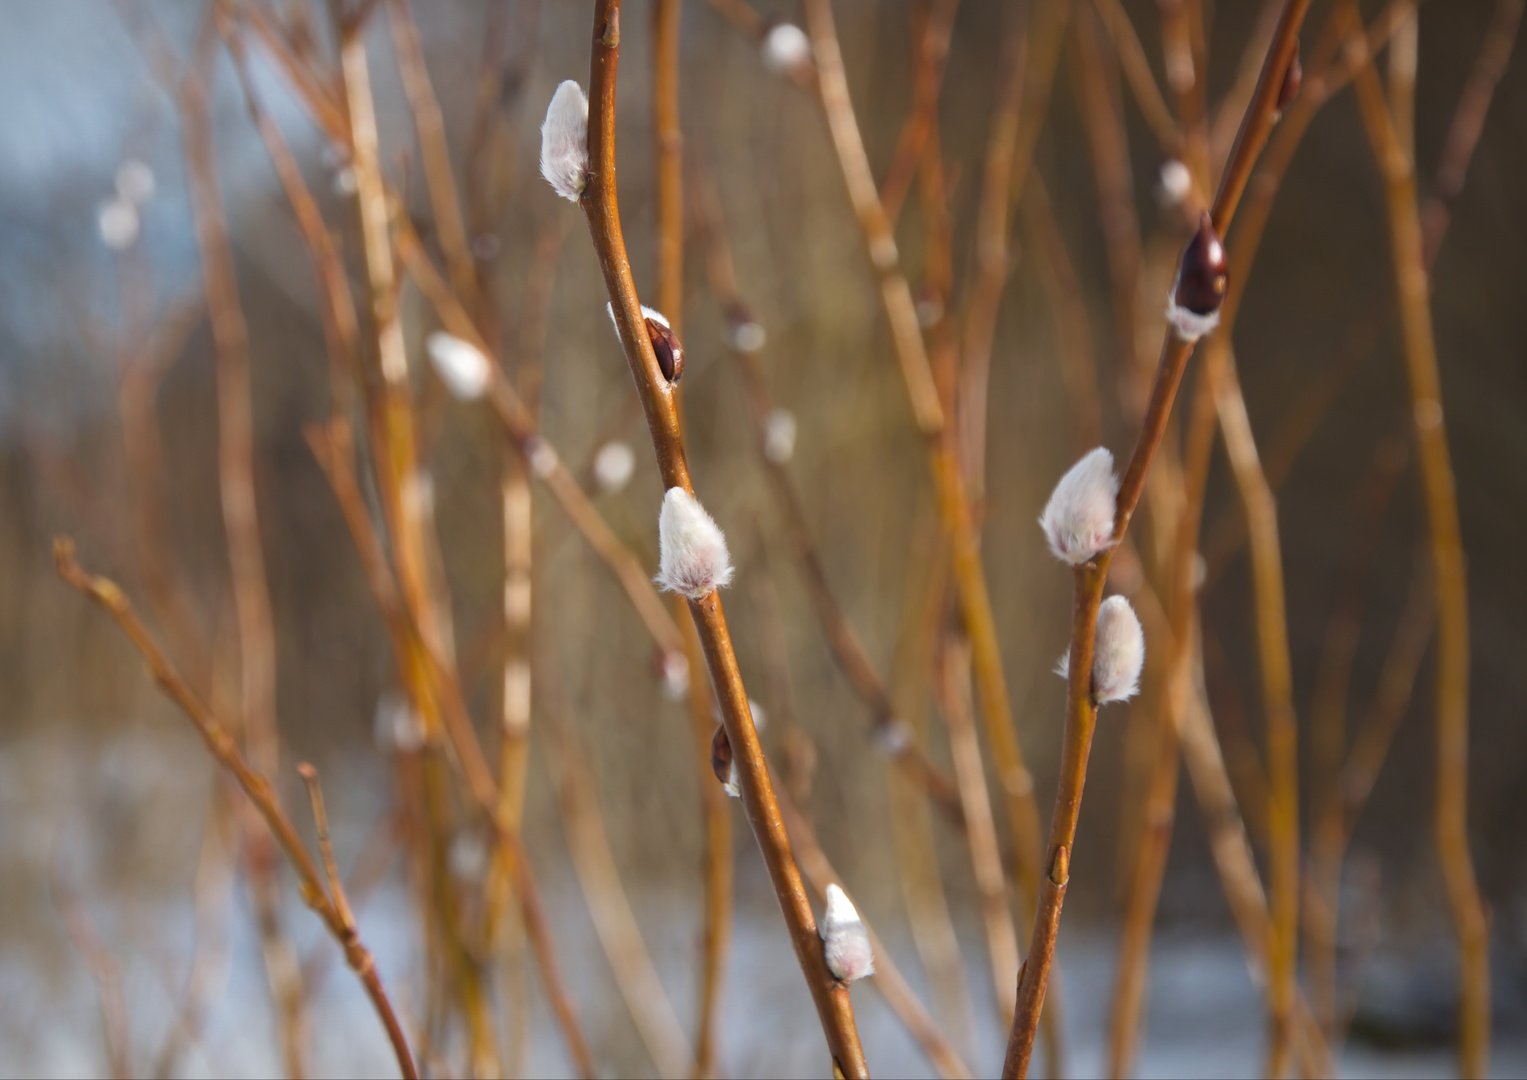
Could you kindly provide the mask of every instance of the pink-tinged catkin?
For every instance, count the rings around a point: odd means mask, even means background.
[[[659,519],[659,572],[655,580],[664,589],[697,600],[730,583],[734,572],[724,534],[711,517],[694,497],[682,488],[674,487],[665,492]]]
[[[820,929],[827,966],[837,980],[844,982],[851,982],[874,974],[873,952],[867,930],[854,906],[842,889],[834,883],[826,887],[826,906]]]
[[[1039,520],[1051,550],[1057,558],[1072,565],[1085,564],[1112,544],[1118,482],[1113,470],[1113,457],[1107,449],[1099,447],[1089,452],[1066,472],[1053,491]]]
[[[1145,655],[1143,628],[1131,605],[1123,596],[1115,595],[1103,600],[1097,615],[1092,682],[1092,691],[1095,702],[1099,705],[1126,700],[1137,693]],[[1069,654],[1062,657],[1056,669],[1057,674],[1067,677],[1069,670]]]
[[[587,142],[588,100],[579,84],[572,80],[566,80],[557,87],[549,104],[541,130],[540,171],[557,195],[574,202],[579,201],[587,185],[589,176],[589,160]]]

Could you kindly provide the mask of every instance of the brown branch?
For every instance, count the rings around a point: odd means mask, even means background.
[[[751,713],[719,598],[713,591],[690,604],[739,771],[744,804],[782,910],[799,963],[818,1012],[835,1069],[846,1076],[868,1075],[847,988],[828,971],[811,906],[805,895]],[[643,406],[664,488],[692,489],[675,400],[648,338],[621,231],[616,183],[615,132],[616,80],[620,41],[620,0],[596,0],[591,48],[589,153],[590,177],[582,201],[610,298],[617,328]]]
[[[55,860],[52,870],[52,892],[57,909],[70,941],[83,959],[94,981],[101,1022],[101,1033],[107,1070],[115,1080],[127,1080],[131,1075],[129,1024],[127,1003],[120,964],[102,942],[84,907],[64,878],[61,868]]]
[[[961,803],[954,784],[901,725],[886,686],[831,585],[799,495],[786,463],[772,458],[767,449],[767,431],[774,404],[763,375],[760,350],[750,343],[735,339],[731,342],[754,427],[754,441],[777,512],[793,547],[803,583],[834,660],[855,693],[868,708],[872,736],[904,773],[926,792],[953,821],[960,821]],[[721,308],[733,319],[750,310],[738,289],[729,243],[720,218],[720,201],[708,177],[701,176],[699,203],[709,285]]]
[[[453,285],[464,298],[475,296],[477,280],[450,155],[443,117],[425,61],[419,32],[408,0],[390,0],[388,12],[399,70],[418,138],[421,162],[440,244]]]
[[[1003,53],[1004,72],[987,144],[978,209],[975,277],[964,310],[959,407],[961,462],[971,495],[978,504],[984,496],[989,379],[998,312],[1010,267],[1009,219],[1013,205],[1017,205],[1032,174],[1035,153],[1055,77],[1071,7],[1069,0],[1035,0],[1022,35],[1018,34],[1018,7],[1013,7]],[[973,633],[979,680],[982,646]],[[1031,869],[1027,881],[1037,881],[1037,874]]]
[[[234,777],[263,821],[298,878],[301,898],[319,917],[344,952],[348,963],[363,985],[386,1030],[403,1076],[412,1080],[417,1074],[409,1047],[369,951],[364,946],[353,923],[347,923],[325,889],[317,867],[280,804],[268,780],[244,756],[228,729],[211,713],[170,662],[118,586],[108,579],[87,574],[76,561],[73,540],[62,536],[54,542],[54,558],[60,578],[110,614],[142,656],[156,685],[190,719],[215,760]]]
[[[915,35],[917,56],[913,72],[913,109],[901,127],[893,157],[880,188],[880,198],[890,220],[896,220],[927,147],[936,121],[940,89],[946,68],[954,19],[959,6],[959,0],[929,0],[914,16],[914,22],[921,22],[921,32]]]
[[[1277,1077],[1285,1074],[1291,1049],[1294,999],[1297,983],[1299,887],[1298,765],[1291,665],[1281,554],[1274,497],[1260,464],[1251,427],[1224,335],[1219,335],[1208,345],[1204,377],[1216,381],[1216,403],[1229,460],[1243,499],[1251,542],[1256,633],[1264,699],[1269,797],[1267,813],[1273,936],[1269,953],[1271,1028],[1266,1074]]]
[[[1090,682],[1097,611],[1102,598],[1112,548],[1075,570],[1067,713],[1058,790],[1039,908],[1028,954],[1020,974],[1017,1009],[1004,1064],[1004,1076],[1026,1076],[1043,1002],[1065,895],[1096,715]],[[1225,173],[1211,213],[1216,231],[1223,237],[1273,123],[1283,74],[1298,45],[1298,32],[1310,0],[1287,0]],[[1113,540],[1122,541],[1142,492],[1149,467],[1163,439],[1177,389],[1193,347],[1168,330],[1150,401],[1134,451],[1122,479],[1117,499]]]
[[[241,717],[246,748],[258,768],[271,775],[279,769],[280,745],[275,713],[277,688],[275,627],[261,535],[254,463],[255,433],[247,326],[240,298],[217,172],[209,100],[213,68],[209,18],[188,71],[180,84],[180,105],[187,179],[216,361],[219,495],[240,649]],[[295,951],[282,926],[279,899],[269,873],[268,841],[255,833],[245,860],[251,882],[267,977],[278,1008],[286,1070],[297,1076],[305,1072],[303,997]]]
[[[946,641],[934,674],[936,695],[948,732],[949,744],[965,814],[967,844],[977,892],[999,1022],[1011,1023],[1019,959],[1018,947],[997,833],[989,799],[979,743],[969,698],[969,648],[963,641]]]
[[[886,946],[866,920],[865,925],[869,935],[876,969],[868,981],[880,993],[941,1077],[953,1080],[972,1076],[968,1067],[938,1029],[935,1023],[904,978]],[[801,865],[818,897],[823,894],[827,885],[841,881],[817,839],[806,817],[785,793],[780,795],[780,811],[800,850]]]
[[[829,0],[810,0],[806,8],[817,61],[821,101],[843,176],[876,273],[895,348],[918,427],[925,437],[941,521],[950,539],[954,582],[971,647],[982,715],[990,741],[1015,845],[1015,876],[1026,905],[1032,910],[1038,892],[1040,821],[1032,781],[1015,731],[1000,647],[968,491],[960,469],[955,434],[946,421],[908,284],[900,268],[897,247],[875,186],[848,90]]]
[[[657,972],[624,888],[610,844],[598,798],[597,782],[587,759],[588,752],[558,702],[544,710],[549,722],[544,727],[561,813],[561,823],[595,930],[612,972],[619,993],[660,1076],[684,1076],[692,1063],[688,1042]]]
[[[1157,82],[1141,40],[1120,0],[1092,0],[1099,18],[1110,39],[1121,69],[1137,104],[1163,151],[1177,153],[1181,139],[1176,122]]]
[[[1356,76],[1357,100],[1384,186],[1396,292],[1400,308],[1401,336],[1426,513],[1437,618],[1437,738],[1435,842],[1460,947],[1461,985],[1459,1064],[1464,1075],[1484,1075],[1487,1069],[1490,1037],[1490,994],[1487,919],[1470,855],[1467,815],[1469,691],[1469,632],[1466,575],[1454,475],[1446,438],[1437,347],[1429,304],[1430,287],[1414,164],[1386,104],[1378,76],[1370,66],[1362,66]]]
[[[519,837],[503,811],[503,798],[475,732],[456,679],[422,634],[417,612],[410,610],[374,528],[354,472],[348,429],[341,418],[333,418],[326,429],[309,429],[309,442],[339,503],[372,592],[384,618],[400,673],[417,660],[423,664],[421,693],[438,705],[440,722],[472,798],[493,828],[498,844],[506,848],[508,871],[554,1016],[575,1067],[586,1077],[594,1073],[593,1061],[564,984],[546,924],[537,884]]]

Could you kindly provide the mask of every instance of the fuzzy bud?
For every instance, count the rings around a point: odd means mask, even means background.
[[[740,797],[740,791],[738,771],[730,741],[724,726],[718,724],[711,743],[711,764],[713,773],[728,795],[735,798]]]
[[[1085,455],[1065,473],[1053,491],[1039,520],[1052,552],[1059,559],[1074,566],[1088,562],[1112,544],[1118,481],[1113,472],[1113,457],[1107,449],[1099,447]]]
[[[684,351],[681,343],[670,327],[666,319],[656,320],[649,316],[644,320],[649,339],[660,368],[666,380],[670,383],[676,383],[681,379],[684,368]]]
[[[379,699],[375,708],[373,732],[378,745],[385,751],[403,753],[415,752],[424,746],[425,738],[422,720],[406,699],[389,691]]]
[[[786,464],[793,456],[796,442],[797,424],[795,417],[789,410],[781,408],[773,408],[765,418],[762,446],[764,457],[773,464]]]
[[[1184,250],[1167,308],[1168,321],[1181,339],[1188,342],[1196,341],[1214,329],[1219,320],[1219,311],[1226,292],[1228,279],[1228,264],[1224,247],[1206,211],[1201,215],[1199,227]]]
[[[640,308],[651,346],[665,379],[671,383],[679,381],[683,374],[684,354],[682,345],[672,330],[668,319],[660,312],[643,304]],[[606,302],[607,313],[619,339],[619,326],[614,310],[613,302]]]
[[[624,441],[613,440],[604,444],[597,452],[593,462],[594,480],[602,492],[617,492],[625,488],[634,473],[635,465],[635,455],[631,446]]]
[[[851,982],[874,973],[873,953],[867,930],[851,901],[837,884],[829,884],[826,889],[826,906],[820,930],[827,966],[837,980],[843,982]]]
[[[1126,700],[1137,693],[1145,655],[1142,625],[1128,601],[1122,596],[1116,595],[1105,599],[1099,607],[1096,624],[1092,681],[1092,693],[1097,705]],[[1062,657],[1055,672],[1065,678],[1069,673],[1069,654]]]
[[[788,74],[811,61],[811,43],[805,32],[797,25],[787,22],[780,22],[773,25],[763,37],[761,48],[763,63],[768,70],[777,74]]]
[[[665,493],[659,518],[660,570],[655,580],[664,589],[697,600],[730,583],[734,572],[724,534],[698,501],[681,487],[672,487]]]
[[[488,387],[491,376],[491,367],[487,358],[476,345],[443,331],[435,331],[427,336],[426,349],[438,376],[453,396],[464,401],[474,400],[481,397]]]
[[[1170,158],[1160,164],[1158,174],[1157,197],[1159,203],[1166,208],[1175,208],[1183,205],[1192,193],[1192,176],[1187,166],[1180,159]]]
[[[751,311],[739,302],[728,306],[725,313],[728,342],[735,351],[746,353],[756,353],[762,349],[766,340],[766,332]]]
[[[122,252],[130,248],[139,235],[140,223],[138,212],[133,204],[119,195],[101,204],[98,210],[97,223],[99,234],[106,247],[113,252]]]
[[[589,179],[589,159],[587,141],[589,103],[582,89],[576,81],[566,80],[558,86],[549,104],[541,130],[540,171],[557,195],[574,202],[580,201]]]

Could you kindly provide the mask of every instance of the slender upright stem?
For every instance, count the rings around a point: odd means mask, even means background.
[[[1096,617],[1111,560],[1112,547],[1092,561],[1075,569],[1067,712],[1059,781],[1039,906],[1028,955],[1020,972],[1017,1007],[1003,1068],[1004,1077],[1026,1076],[1042,1008],[1065,894],[1096,715],[1091,682]],[[1298,33],[1310,0],[1287,0],[1211,212],[1216,231],[1224,236],[1257,158],[1273,125],[1284,72],[1298,45]],[[1146,475],[1162,441],[1180,381],[1194,347],[1168,330],[1139,438],[1119,486],[1113,536],[1115,543],[1122,540],[1143,491]]]
[[[260,770],[273,775],[279,768],[280,744],[276,718],[277,674],[275,628],[262,541],[255,478],[255,427],[248,343],[248,328],[239,294],[216,166],[210,103],[211,53],[201,48],[180,88],[188,182],[216,359],[219,494],[238,633],[243,735],[250,756]],[[267,974],[278,1007],[286,1067],[294,1076],[303,1074],[306,1036],[303,1012],[303,995],[295,950],[283,928],[279,896],[269,872],[269,839],[254,831],[246,858]]]
[[[868,1075],[847,986],[837,981],[828,969],[813,914],[783,823],[718,595],[714,591],[689,603],[739,771],[744,805],[790,932],[795,953],[816,1006],[836,1072],[852,1077]],[[664,487],[693,490],[672,389],[659,366],[646,333],[619,218],[615,149],[616,88],[621,29],[619,0],[596,0],[591,52],[589,150],[591,174],[582,201],[611,302],[619,335],[642,403]]]
[[[840,166],[877,277],[896,352],[918,427],[926,438],[940,519],[950,539],[953,577],[971,647],[978,697],[1012,831],[1016,877],[1025,906],[1032,910],[1039,890],[1041,824],[1032,781],[1015,730],[999,641],[968,490],[961,473],[955,437],[941,402],[908,283],[901,269],[897,246],[876,188],[848,88],[829,0],[809,0],[805,9],[817,61],[821,101]]]
[[[1387,215],[1401,325],[1401,340],[1411,398],[1411,411],[1426,512],[1437,617],[1437,736],[1435,842],[1460,947],[1461,984],[1459,1066],[1463,1076],[1481,1076],[1487,1073],[1490,1036],[1490,995],[1487,918],[1476,878],[1468,834],[1469,632],[1466,577],[1455,482],[1444,422],[1438,352],[1429,303],[1430,287],[1413,159],[1406,149],[1409,140],[1398,132],[1375,71],[1367,65],[1357,73],[1356,88],[1364,123],[1385,186]]]

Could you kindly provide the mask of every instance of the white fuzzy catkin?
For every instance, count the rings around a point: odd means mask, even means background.
[[[587,186],[589,175],[589,159],[587,143],[588,123],[588,99],[576,81],[566,80],[557,87],[549,104],[541,130],[542,140],[540,162],[541,173],[556,193],[569,201],[578,202]]]
[[[762,43],[762,56],[765,67],[774,73],[785,74],[810,60],[811,46],[809,38],[799,26],[788,22],[780,22],[772,27],[765,36]]]
[[[392,692],[383,694],[378,700],[374,715],[374,736],[379,746],[386,752],[415,752],[423,746],[425,737],[421,719],[406,699]]]
[[[775,464],[784,464],[793,457],[797,433],[797,422],[792,412],[782,408],[774,408],[768,414],[765,420],[763,439],[763,454],[768,461]]]
[[[697,600],[730,583],[734,572],[724,534],[698,501],[683,488],[673,487],[665,492],[659,520],[660,565],[656,581],[664,589]]]
[[[623,441],[613,440],[602,445],[594,457],[593,471],[596,484],[601,491],[613,493],[625,488],[634,474],[635,464],[635,454],[631,446]]]
[[[1118,481],[1113,471],[1113,459],[1109,450],[1099,447],[1084,455],[1061,479],[1051,495],[1039,520],[1052,552],[1061,560],[1074,565],[1086,563],[1112,544]]]
[[[462,400],[473,400],[481,397],[489,385],[491,374],[490,362],[480,349],[469,342],[443,331],[435,331],[428,335],[426,342],[427,351],[438,375],[452,395]]]
[[[728,339],[732,348],[740,352],[756,353],[764,347],[767,337],[766,332],[762,324],[751,318],[745,318],[729,323],[728,330]]]
[[[1157,195],[1161,206],[1169,208],[1179,206],[1188,198],[1192,188],[1191,173],[1183,162],[1174,158],[1163,162],[1159,168]]]
[[[134,205],[119,195],[101,204],[98,209],[97,224],[101,240],[110,251],[119,252],[127,250],[138,237],[140,226],[139,215]]]
[[[874,973],[873,952],[867,931],[854,906],[842,889],[834,883],[826,887],[826,907],[820,929],[827,966],[836,979],[843,982],[851,982]]]
[[[1175,334],[1184,342],[1195,342],[1215,329],[1219,323],[1220,313],[1216,310],[1208,314],[1198,314],[1176,302],[1176,287],[1174,283],[1173,289],[1168,298],[1166,317]]]
[[[1137,693],[1145,655],[1143,631],[1140,621],[1126,598],[1117,594],[1104,600],[1099,608],[1096,625],[1092,682],[1093,695],[1098,705],[1126,700]],[[1062,657],[1055,672],[1065,678],[1069,672],[1069,654]]]
[[[1140,621],[1126,598],[1115,594],[1103,601],[1098,612],[1093,671],[1094,691],[1099,704],[1125,700],[1137,694],[1145,655],[1143,631]]]

